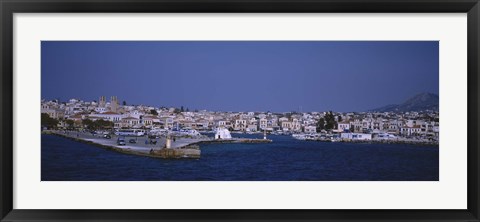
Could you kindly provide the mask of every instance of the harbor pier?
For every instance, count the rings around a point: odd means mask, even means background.
[[[200,145],[208,143],[269,143],[273,140],[263,139],[237,138],[225,139],[215,139],[205,136],[201,136],[197,138],[178,137],[174,140],[168,137],[162,137],[155,139],[150,139],[146,136],[140,137],[125,137],[125,145],[121,145],[117,144],[118,135],[111,135],[111,138],[106,138],[102,135],[97,135],[90,133],[71,131],[45,131],[41,133],[46,133],[55,135],[81,142],[91,144],[105,149],[128,154],[158,158],[166,158],[170,159],[189,158],[198,159],[201,155]]]

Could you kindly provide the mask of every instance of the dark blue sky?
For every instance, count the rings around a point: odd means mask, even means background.
[[[42,82],[42,99],[58,99],[65,101],[71,98],[77,98],[90,101],[104,95],[108,98],[113,95],[130,104],[142,104],[158,106],[175,107],[185,106],[191,109],[204,109],[218,111],[274,111],[278,112],[297,111],[301,108],[302,111],[363,111],[385,105],[399,103],[421,92],[439,93],[439,46],[437,41],[402,42],[352,41],[195,41],[113,41],[103,42],[81,41],[42,41]]]

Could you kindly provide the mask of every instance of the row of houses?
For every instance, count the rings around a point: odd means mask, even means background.
[[[136,106],[128,105],[119,105],[117,97],[112,97],[110,102],[105,101],[105,97],[100,97],[100,102],[86,102],[76,99],[72,99],[67,102],[51,101],[41,101],[41,112],[47,114],[52,118],[63,120],[73,120],[76,126],[81,126],[82,120],[87,119],[95,121],[100,119],[113,122],[115,128],[162,128],[166,129],[183,128],[202,130],[209,130],[220,127],[235,131],[251,132],[266,131],[276,131],[292,133],[297,133],[301,132],[309,134],[318,133],[320,119],[325,118],[327,113],[323,112],[294,113],[250,112],[217,112],[202,110],[193,112],[187,111],[180,112],[174,108],[163,108],[141,105]],[[403,136],[421,136],[438,137],[439,129],[438,112],[387,113],[334,113],[336,125],[330,131],[334,133],[350,132],[361,133],[386,133]]]

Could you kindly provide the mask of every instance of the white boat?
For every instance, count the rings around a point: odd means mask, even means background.
[[[306,138],[306,134],[292,134],[292,137],[298,140],[306,140],[307,136]]]
[[[305,137],[306,140],[317,140],[319,139],[319,135],[317,134],[306,134]]]
[[[195,136],[199,136],[200,134],[197,130],[193,129],[181,129],[177,131],[172,131],[173,134],[182,135]]]

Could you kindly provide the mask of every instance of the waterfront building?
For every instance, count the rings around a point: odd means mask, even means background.
[[[267,118],[263,117],[261,118],[260,118],[259,122],[259,126],[261,130],[265,130],[268,126],[268,122]]]
[[[267,119],[267,129],[272,129],[278,127],[277,121],[276,117],[272,117],[272,118]]]
[[[247,120],[245,119],[236,119],[235,122],[234,126],[234,130],[239,131],[245,131],[247,127]]]
[[[363,124],[361,120],[360,122],[360,119],[354,119],[354,120],[350,122],[351,127],[350,130],[351,131],[357,132],[361,132],[363,128]]]
[[[372,138],[372,134],[360,133],[341,133],[341,137],[342,139],[355,140],[363,141],[367,140],[371,140]]]
[[[292,122],[287,121],[283,121],[282,123],[281,121],[281,125],[282,131],[290,131],[292,128]]]
[[[158,117],[151,115],[145,115],[147,116],[142,116],[141,121],[142,124],[147,127],[151,128],[154,124],[155,123],[159,124],[160,122]]]
[[[383,130],[383,123],[381,119],[377,119],[373,120],[371,124],[372,126],[372,128],[370,129],[375,130]]]
[[[350,123],[346,122],[339,122],[337,125],[337,129],[334,131],[339,133],[344,132],[350,129]]]
[[[219,127],[223,127],[224,129],[227,122],[226,120],[222,119],[217,121],[217,126]]]
[[[301,132],[301,121],[300,123],[299,119],[295,118],[293,118],[291,127],[292,131],[299,132]]]
[[[249,124],[246,129],[246,131],[250,132],[254,132],[258,131],[258,126],[255,124]]]
[[[421,135],[421,126],[417,125],[410,127],[407,125],[408,126],[403,127],[400,129],[400,133],[405,136]]]
[[[133,117],[130,116],[122,119],[122,123],[121,127],[125,128],[137,128],[141,127],[140,123],[140,119]]]
[[[163,119],[164,124],[164,128],[167,129],[173,129],[174,123],[174,119],[171,117],[161,117],[162,121]]]

